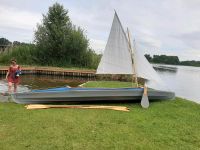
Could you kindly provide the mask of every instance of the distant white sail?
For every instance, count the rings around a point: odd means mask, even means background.
[[[96,73],[99,74],[133,74],[132,61],[128,43],[127,38],[119,19],[116,13],[115,12],[114,18],[111,29],[109,37],[105,48],[104,53],[100,62]]]

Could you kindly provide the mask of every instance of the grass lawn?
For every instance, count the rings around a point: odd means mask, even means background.
[[[11,103],[0,103],[0,150],[10,150],[37,149],[41,150],[54,149],[69,149],[92,150],[96,149],[100,150],[111,149],[135,149],[147,150],[154,149],[183,149],[190,150],[200,149],[200,105],[195,103],[178,98],[175,99],[175,100],[152,102],[149,109],[142,109],[138,103],[120,104],[114,104],[117,105],[129,106],[131,112],[123,112],[108,110],[94,110],[72,109],[58,109],[36,110],[26,110],[23,105]],[[92,82],[87,84],[93,84]]]
[[[95,88],[93,87],[104,88],[112,88],[119,87],[117,88],[121,87],[125,88],[130,87],[136,87],[136,84],[135,84],[131,82],[127,82],[111,81],[90,81],[86,82],[84,85],[83,83],[83,87],[91,87]]]

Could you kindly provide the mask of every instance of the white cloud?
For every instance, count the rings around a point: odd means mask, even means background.
[[[31,41],[33,38],[33,32],[36,26],[37,22],[39,22],[41,19],[42,15],[39,13],[34,13],[17,9],[12,8],[3,6],[0,6],[0,30],[2,35],[0,35],[1,36],[9,37],[9,40],[18,40],[23,41],[24,39],[24,42]]]
[[[0,25],[3,27],[12,27],[16,28],[25,29],[35,28],[36,22],[38,22],[41,17],[41,14],[37,13],[39,14],[24,11],[18,10],[12,8],[0,7],[0,16],[1,20]]]

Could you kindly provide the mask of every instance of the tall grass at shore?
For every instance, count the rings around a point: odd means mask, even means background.
[[[66,57],[65,56],[62,58],[49,58],[47,62],[46,57],[48,56],[43,56],[48,54],[41,53],[39,48],[36,45],[32,44],[25,44],[23,45],[15,46],[13,47],[8,51],[0,54],[0,65],[4,65],[6,66],[10,64],[10,60],[13,58],[17,59],[17,63],[21,65],[41,66],[51,66],[55,67],[74,68],[83,68],[96,69],[97,67],[101,56],[96,54],[94,51],[90,50],[83,56],[81,63],[79,63],[73,62]],[[77,62],[79,58],[77,56]]]
[[[4,52],[4,53],[0,55],[0,64],[5,65],[9,65],[10,61],[12,58],[16,58],[18,63],[20,64],[31,65],[36,65],[38,63],[37,60],[37,51],[35,45],[29,44],[27,45],[22,45],[11,48],[10,51],[6,52]]]

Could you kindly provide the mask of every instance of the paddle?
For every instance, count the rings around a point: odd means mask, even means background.
[[[56,108],[74,108],[78,109],[76,108],[83,109],[107,109],[112,110],[125,111],[129,111],[129,109],[127,107],[123,106],[110,106],[94,105],[49,105],[35,104],[32,104],[24,106],[28,109],[41,109]]]
[[[149,106],[149,102],[147,88],[145,84],[144,89],[144,91],[141,102],[141,106],[144,108],[148,108]]]

